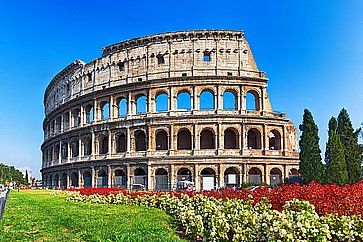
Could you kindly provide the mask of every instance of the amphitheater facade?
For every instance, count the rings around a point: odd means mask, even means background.
[[[178,181],[187,180],[194,182],[196,189],[213,189],[226,186],[239,186],[244,183],[265,183],[273,185],[283,182],[285,178],[298,174],[299,159],[297,150],[296,131],[292,123],[281,113],[273,111],[266,88],[268,80],[264,72],[259,71],[243,31],[209,30],[166,33],[128,40],[105,47],[101,57],[87,63],[78,60],[70,64],[54,77],[47,88],[44,96],[45,118],[43,123],[44,141],[41,148],[43,154],[41,171],[44,187],[120,187],[131,188],[141,184],[150,190],[173,190]]]

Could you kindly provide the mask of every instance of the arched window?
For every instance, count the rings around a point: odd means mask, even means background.
[[[223,109],[226,110],[237,110],[237,101],[235,93],[231,91],[225,91],[223,95]]]
[[[68,181],[68,177],[66,173],[63,173],[61,176],[60,183],[60,187],[64,189],[67,188],[68,184],[67,179]]]
[[[86,123],[90,124],[91,123],[94,121],[94,111],[93,106],[90,105],[86,107]]]
[[[276,130],[272,130],[269,134],[268,136],[269,140],[269,150],[281,150],[281,137],[280,133]]]
[[[192,147],[191,142],[191,134],[189,130],[183,129],[184,130],[180,130],[177,135],[177,149],[180,150],[191,150]]]
[[[68,158],[68,145],[67,143],[63,143],[62,147],[61,158],[64,159]]]
[[[84,188],[87,188],[92,187],[92,182],[91,173],[89,171],[85,171],[83,174]]]
[[[211,130],[207,129],[205,129],[201,131],[200,136],[200,148],[203,149],[215,149],[215,139],[214,134]]]
[[[253,128],[249,130],[247,135],[248,147],[250,149],[261,149],[261,136],[259,130]]]
[[[271,186],[275,186],[282,183],[283,182],[282,177],[282,173],[280,169],[278,168],[273,168],[272,170],[271,168],[270,175],[270,184]]]
[[[259,109],[259,96],[257,92],[253,90],[249,91],[248,91],[246,95],[246,109],[249,110],[254,110],[258,111]]]
[[[92,144],[91,139],[87,138],[86,138],[83,143],[84,147],[84,155],[87,156],[92,154]]]
[[[73,123],[74,127],[78,127],[81,123],[81,116],[80,109],[75,109],[72,113]]]
[[[238,149],[238,136],[237,136],[235,131],[231,129],[226,129],[224,132],[224,149]]]
[[[165,93],[161,93],[156,96],[156,112],[163,112],[168,111],[168,105],[169,107],[168,103],[169,101],[168,99],[168,95]]]
[[[190,111],[191,109],[191,98],[190,93],[186,91],[181,91],[183,92],[179,92],[177,98],[177,109],[180,110],[185,110]]]
[[[202,190],[211,190],[215,189],[216,185],[216,174],[214,170],[210,168],[204,168],[201,172],[201,186]]]
[[[169,188],[168,177],[168,173],[165,169],[161,168],[160,168],[155,171],[155,190],[167,190]]]
[[[146,136],[144,131],[139,130],[135,132],[135,145],[136,151],[146,151]]]
[[[146,101],[146,96],[144,95],[140,95],[142,96],[138,96],[136,100],[136,108],[137,114],[143,114],[147,112]]]
[[[117,153],[126,152],[126,135],[123,133],[119,135],[116,140],[116,151]]]
[[[73,158],[76,157],[80,156],[79,155],[79,145],[78,141],[73,141],[71,144],[71,154]]]
[[[200,110],[213,110],[214,108],[214,97],[212,92],[208,91],[203,91],[200,96]]]
[[[108,120],[110,117],[110,110],[109,103],[107,102],[103,102],[101,105],[101,119],[104,120]]]
[[[133,176],[134,182],[134,184],[140,184],[145,186],[146,184],[146,172],[141,168],[137,168],[134,172],[134,178]]]
[[[108,144],[109,140],[107,136],[104,137],[100,139],[99,150],[99,154],[106,154],[110,151],[109,150]]]
[[[127,116],[127,100],[125,98],[121,98],[118,103],[118,117],[123,117]]]
[[[79,186],[78,182],[79,180],[78,173],[74,172],[71,174],[71,186],[73,187],[77,187]]]
[[[177,173],[177,178],[178,182],[181,181],[192,181],[192,174],[190,169],[186,168],[180,168]]]
[[[239,177],[239,170],[237,168],[233,167],[229,167],[229,168],[225,170],[224,174],[224,178],[226,186],[233,186],[238,185],[240,184]]]
[[[157,132],[156,137],[156,150],[168,150],[168,136],[166,131],[162,130],[162,131]]]
[[[108,185],[107,173],[103,170],[99,170],[101,171],[98,171],[97,183],[97,187],[107,187]]]
[[[126,175],[124,171],[120,169],[117,169],[116,171],[115,169],[114,185],[116,187],[125,187],[126,185]]]
[[[66,113],[63,117],[63,129],[65,130],[69,129],[69,123],[70,125],[69,118],[69,113]],[[60,132],[60,125],[59,128],[58,132]],[[61,122],[60,119],[59,122]]]
[[[261,183],[262,183],[262,173],[260,169],[256,167],[251,168],[248,172],[248,182],[251,184],[257,185]]]

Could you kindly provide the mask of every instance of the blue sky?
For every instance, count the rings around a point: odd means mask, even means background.
[[[337,114],[342,107],[347,108],[355,127],[359,127],[363,120],[363,1],[358,0],[340,1],[191,1],[110,1],[17,1],[2,0],[0,6],[0,161],[23,168],[28,166],[38,176],[41,161],[40,146],[43,140],[42,121],[44,117],[43,106],[43,96],[46,86],[55,74],[75,59],[89,61],[100,56],[102,47],[130,38],[162,32],[195,29],[226,29],[245,30],[245,35],[250,44],[259,69],[266,72],[270,80],[268,90],[274,110],[286,112],[288,117],[298,126],[302,119],[303,108],[310,108],[320,129],[321,147],[325,149],[327,123],[330,117]]]

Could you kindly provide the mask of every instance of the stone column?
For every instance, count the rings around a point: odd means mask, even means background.
[[[262,138],[262,142],[263,146],[262,147],[263,151],[265,151],[269,149],[268,139],[267,126],[265,123],[263,126],[263,135],[261,136]]]
[[[78,142],[79,148],[78,146],[79,150],[79,155],[78,153],[79,160],[83,155],[83,153],[82,140],[83,139],[79,138]]]
[[[281,146],[283,153],[283,155],[285,155],[287,150],[286,140],[287,136],[286,138],[287,131],[286,130],[286,126],[283,126],[282,142],[281,145],[282,143],[282,148]]]
[[[169,189],[174,190],[175,184],[175,168],[173,164],[170,164],[169,179],[170,180]]]
[[[243,179],[244,183],[247,183],[248,181],[248,174],[247,165],[245,162],[243,165]]]
[[[153,106],[154,106],[152,102],[153,102],[154,99],[151,96],[151,91],[149,88],[146,95],[147,95],[147,100],[146,109],[147,107],[146,113],[151,113],[156,111]]]
[[[126,142],[126,154],[130,154],[131,137],[130,127],[127,127],[126,130],[127,130],[126,135],[127,139]]]
[[[148,163],[147,168],[147,190],[153,190],[152,183],[152,176],[151,167]]]
[[[111,156],[113,153],[113,147],[112,142],[113,138],[112,135],[112,131],[110,130],[108,130],[108,156]]]
[[[201,189],[200,186],[199,174],[198,170],[198,166],[196,163],[194,166],[194,179],[195,187],[196,191],[199,191]]]
[[[107,175],[108,179],[108,186],[109,188],[113,186],[112,183],[112,177],[111,166],[109,165],[107,166],[108,170],[108,177]]]
[[[69,129],[73,128],[74,126],[74,121],[72,113],[72,110],[70,110],[68,116],[69,114]]]
[[[129,189],[131,188],[132,181],[131,178],[132,180],[131,173],[131,169],[129,164],[126,164],[126,188]]]
[[[218,177],[218,185],[219,187],[223,187],[224,185],[224,178],[223,169],[223,165],[221,164],[219,164],[218,169],[218,175],[217,173]]]
[[[199,105],[197,103],[197,96],[194,84],[192,87],[191,99],[191,103],[192,105],[191,110],[197,110],[199,109]]]
[[[92,187],[96,187],[95,173],[95,169],[93,165],[91,168],[92,169],[91,172],[91,185]]]
[[[67,159],[67,163],[71,162],[70,161],[70,159],[72,155],[71,147],[71,143],[69,141],[67,144],[68,154]]]
[[[60,141],[59,144],[59,149],[58,160],[58,164],[61,164],[62,158],[62,141]]]
[[[98,106],[97,100],[95,98],[94,103],[93,112],[94,110],[93,117],[93,121],[95,122],[99,120],[98,117],[99,117],[98,112],[99,111]]]
[[[173,87],[169,87],[169,111],[173,111],[176,110],[176,104],[175,106],[176,101],[174,95],[174,91]]]
[[[79,170],[78,168],[78,187],[81,188],[83,187],[83,178],[81,172],[80,168]]]
[[[169,128],[169,155],[172,155],[174,151],[174,131],[173,124],[171,124]]]
[[[217,139],[215,140],[218,140],[216,148],[217,148],[218,154],[220,154],[220,153],[224,148],[223,144],[224,136],[223,132],[222,131],[222,127],[220,121],[217,125]]]
[[[95,143],[96,139],[95,134],[93,131],[91,134],[91,148],[92,146],[91,154],[93,158],[92,158],[93,160],[96,153],[96,143],[95,145],[96,141]]]
[[[115,106],[114,108],[114,98],[112,94],[110,97],[110,105],[109,103],[110,111],[109,109],[110,115],[110,120],[113,120],[115,118],[114,115],[115,111],[114,113]]]
[[[85,115],[86,117],[85,112],[83,105],[81,105],[80,108],[80,122],[79,126],[83,126],[85,122]]]

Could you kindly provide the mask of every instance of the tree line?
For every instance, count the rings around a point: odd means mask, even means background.
[[[323,164],[319,142],[318,127],[315,123],[312,113],[307,109],[304,110],[303,120],[299,128],[301,134],[299,143],[300,149],[300,173],[307,184],[313,180],[322,183],[335,183],[341,185],[349,183],[355,183],[361,178],[362,174],[363,145],[359,145],[359,136],[362,129],[354,129],[347,110],[343,108],[340,112],[337,118],[333,117],[328,121],[328,138],[326,146],[324,162]]]
[[[9,166],[2,163],[0,163],[0,184],[4,184],[12,182],[14,182],[19,185],[27,185],[28,182],[27,181],[23,175],[22,172],[17,169],[13,166]]]

